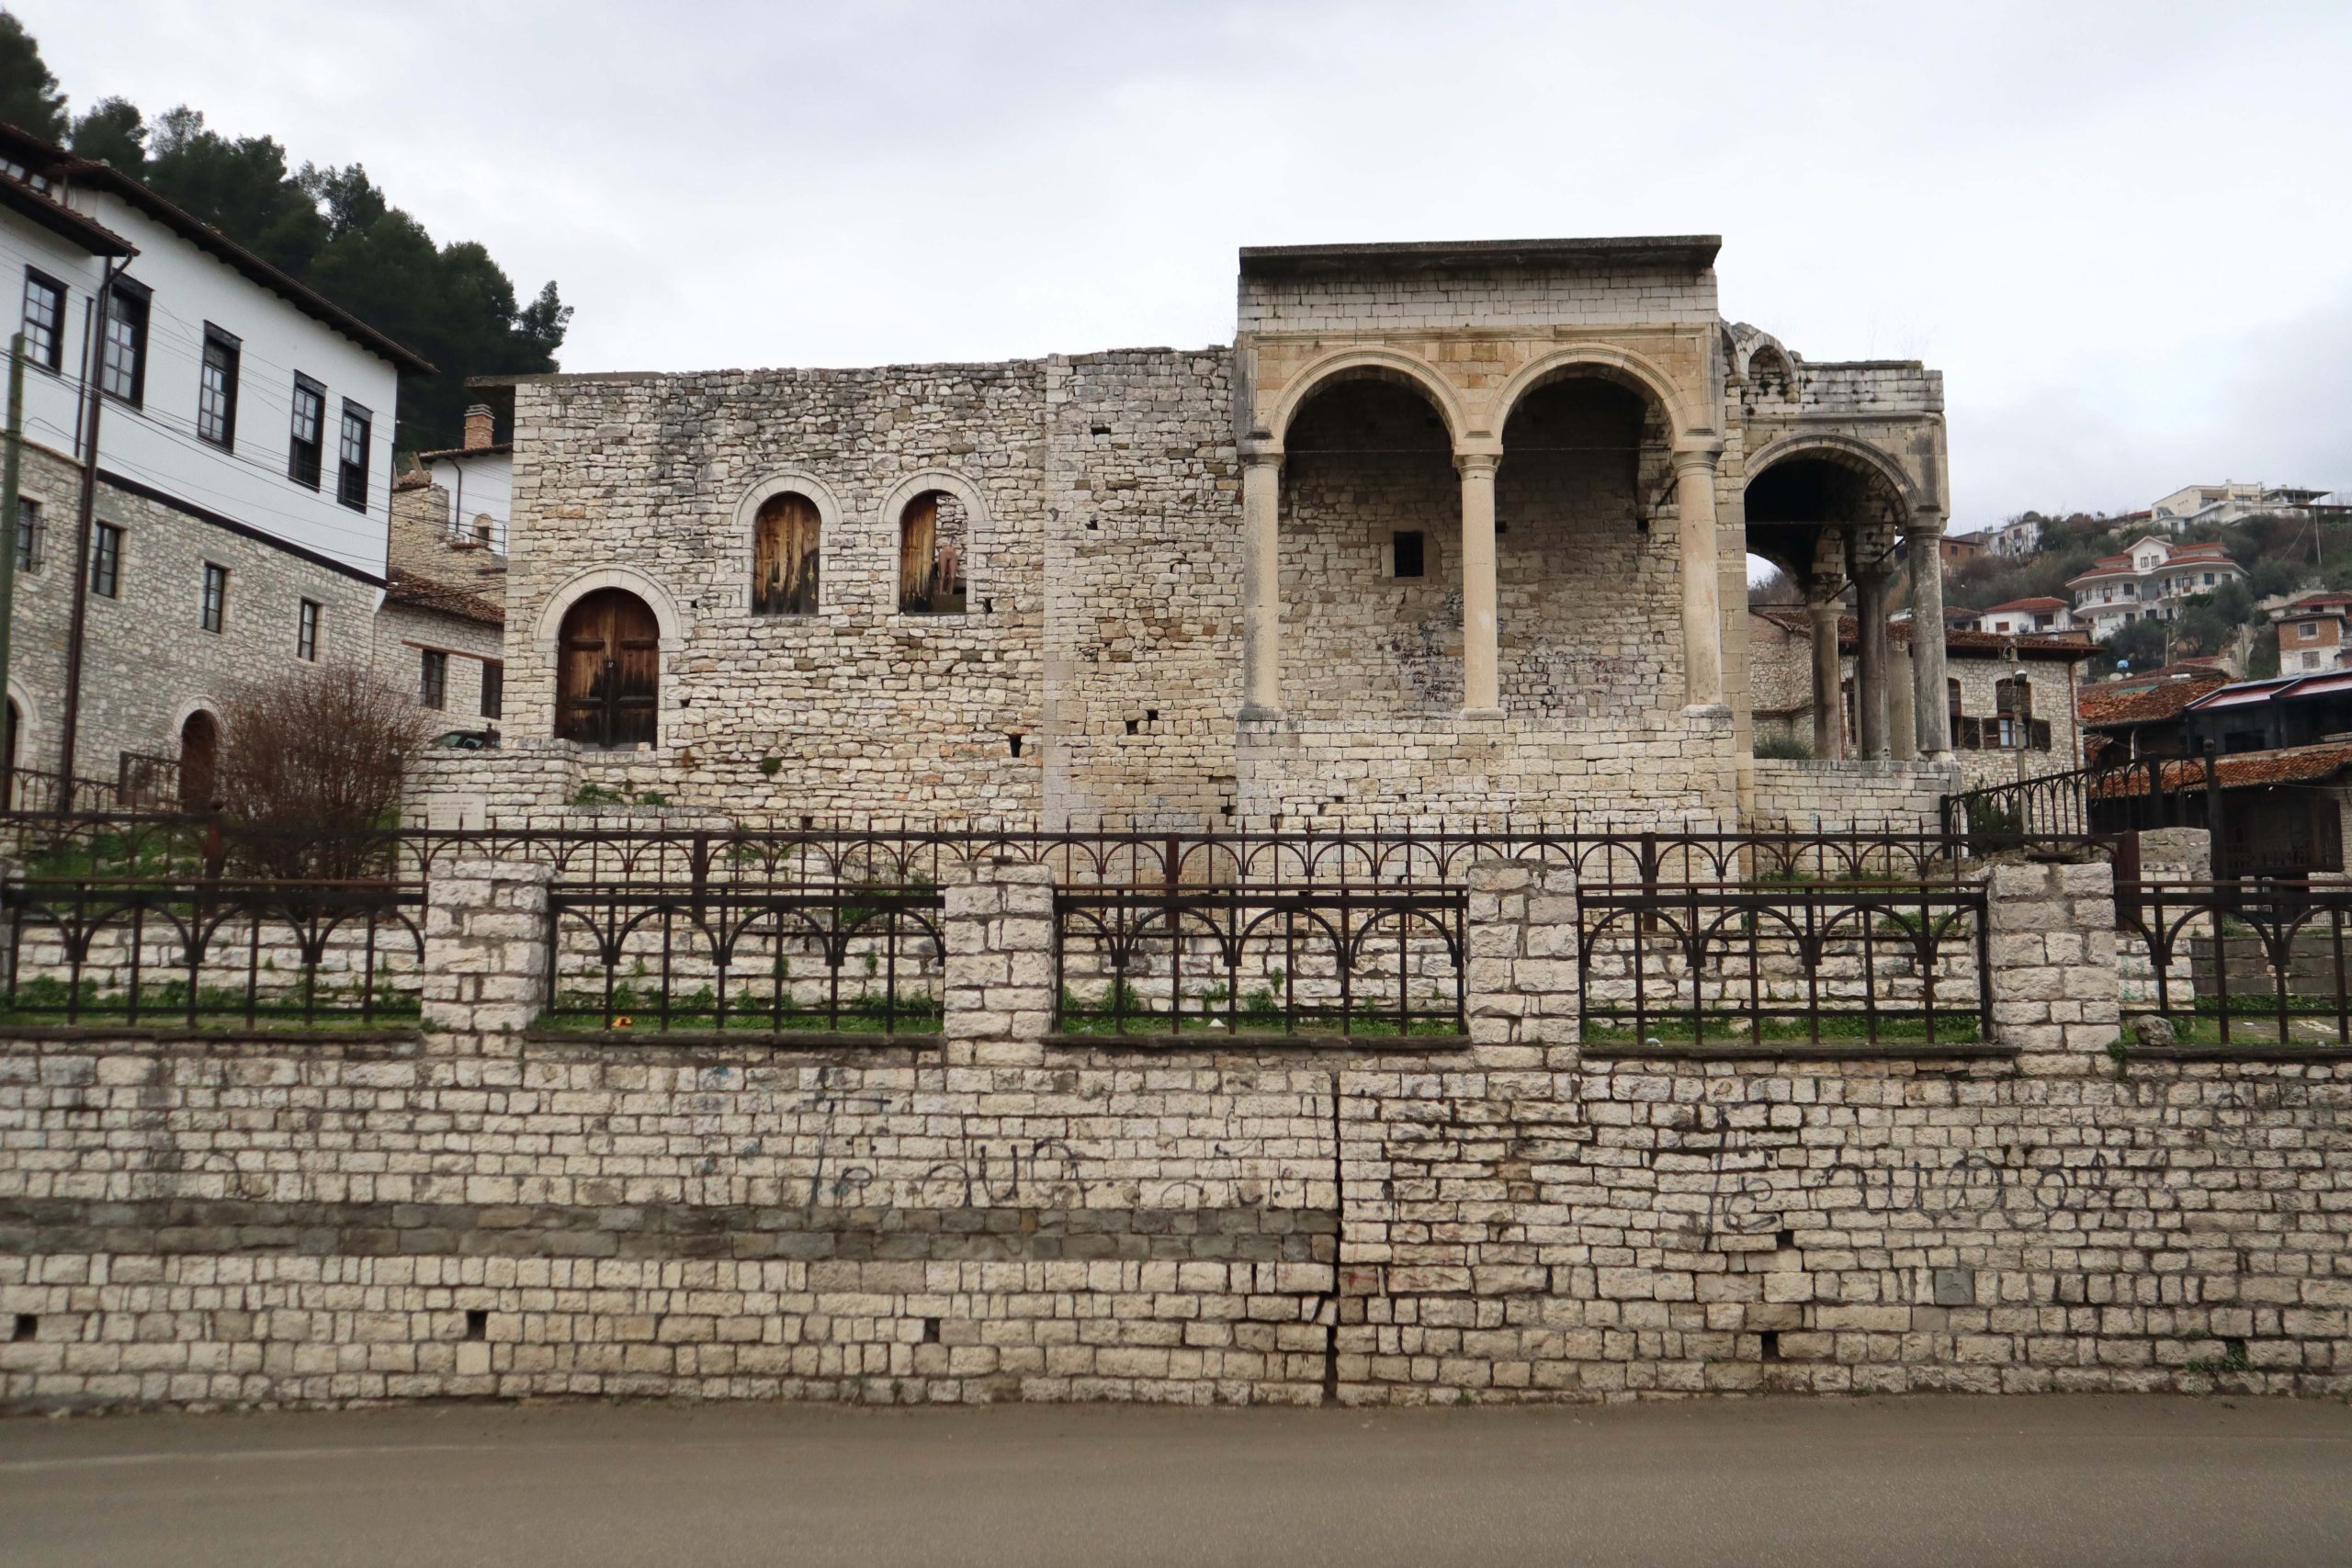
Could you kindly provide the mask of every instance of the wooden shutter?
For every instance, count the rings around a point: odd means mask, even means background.
[[[649,606],[638,596],[615,588],[584,595],[565,615],[559,648],[557,736],[597,747],[654,743],[657,738],[659,654],[658,623]]]
[[[755,520],[752,605],[753,613],[770,615],[809,615],[820,609],[820,517],[813,502],[802,495],[787,492],[769,498],[762,506]]]

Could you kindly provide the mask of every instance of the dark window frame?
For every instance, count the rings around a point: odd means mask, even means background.
[[[1427,577],[1427,537],[1425,530],[1394,530],[1391,544],[1391,578],[1397,581],[1421,580]]]
[[[421,705],[435,711],[446,710],[447,698],[447,673],[449,654],[445,650],[427,649],[421,650],[419,701]]]
[[[503,665],[502,660],[485,660],[482,663],[480,704],[480,716],[491,719],[503,719]]]
[[[119,594],[126,533],[121,525],[101,520],[95,524],[90,559],[90,592],[100,597],[119,600]]]
[[[35,267],[28,265],[20,310],[20,326],[28,338],[28,362],[55,374],[62,371],[62,346],[70,290],[62,281]],[[44,329],[48,336],[45,354],[35,344],[35,324],[31,311],[36,289],[49,296],[55,319]]]
[[[322,489],[323,469],[323,437],[327,400],[325,385],[298,371],[295,375],[289,414],[289,448],[288,478],[314,491]],[[302,435],[307,400],[311,420],[311,434],[307,442]]]
[[[368,511],[368,491],[372,437],[372,412],[346,398],[343,402],[338,435],[338,503],[364,513]],[[349,457],[355,423],[357,427],[357,460]]]
[[[204,326],[199,367],[197,429],[198,438],[224,449],[233,451],[242,355],[242,339],[208,321]],[[217,388],[214,379],[216,370],[220,376]]]
[[[208,633],[221,634],[225,627],[225,604],[230,575],[228,568],[209,561],[202,563],[199,625]]]
[[[142,410],[150,337],[152,290],[118,276],[107,297],[107,320],[101,330],[100,380],[103,393],[130,407]],[[119,373],[126,346],[129,359],[129,375],[125,378]],[[118,319],[127,324],[124,335],[119,339],[115,329]],[[117,389],[118,379],[127,380],[127,390]]]
[[[298,603],[297,658],[305,661],[315,662],[318,657],[322,608],[319,602],[304,598]]]
[[[39,572],[43,563],[46,524],[42,503],[40,500],[20,494],[14,545],[17,551],[17,570],[20,573]]]

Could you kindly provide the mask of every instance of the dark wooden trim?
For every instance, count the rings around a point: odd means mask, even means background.
[[[282,552],[379,589],[386,587],[385,579],[290,542],[255,527],[179,499],[155,488],[101,468],[97,475],[104,483],[130,494],[157,502],[187,516],[275,548]]]

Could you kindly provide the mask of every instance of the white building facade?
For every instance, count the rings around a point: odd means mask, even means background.
[[[400,372],[432,367],[120,174],[14,131],[0,131],[0,264],[15,289],[28,346],[14,647],[8,682],[10,765],[34,773],[62,772],[70,629],[77,575],[87,586],[74,777],[149,788],[184,763],[205,772],[229,694],[321,661],[369,661],[384,580]],[[96,379],[96,497],[85,567],[78,575],[81,471],[91,452],[92,378]]]
[[[2208,593],[2245,574],[2217,542],[2178,545],[2154,536],[2143,536],[2120,554],[2100,558],[2091,568],[2069,580],[2065,586],[2074,593],[2074,621],[2102,640],[2122,627],[2146,618],[2166,621],[2176,618],[2181,603],[2196,594]]]

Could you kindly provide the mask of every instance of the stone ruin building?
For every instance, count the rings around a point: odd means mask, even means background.
[[[432,758],[418,784],[418,815],[453,824],[589,798],[844,819],[1199,829],[1436,819],[1767,825],[1794,818],[1916,821],[1952,783],[1942,649],[1932,640],[1904,664],[1924,700],[1894,700],[1887,620],[1906,558],[1915,623],[1942,625],[1937,544],[1949,509],[1940,376],[1913,361],[1812,362],[1718,310],[1713,236],[1257,247],[1243,250],[1232,344],[1118,350],[990,364],[533,377],[516,380],[503,750]],[[1744,585],[1748,551],[1781,562],[1824,607],[1852,585],[1861,615],[1856,754],[1811,763],[1755,760]],[[1820,712],[1838,703],[1834,616],[1826,626]]]

